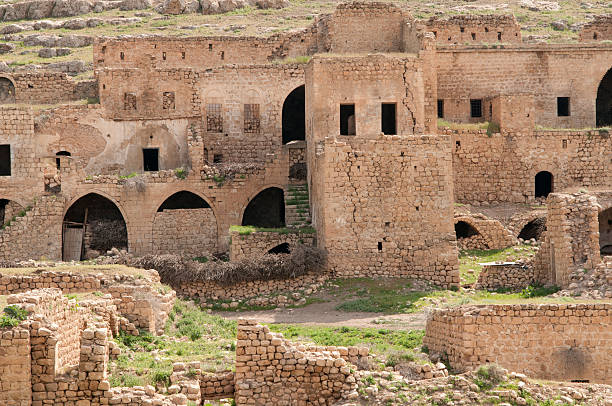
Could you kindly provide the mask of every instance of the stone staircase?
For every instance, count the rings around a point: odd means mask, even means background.
[[[300,227],[309,226],[311,223],[311,217],[309,203],[309,197],[308,186],[305,182],[304,184],[294,184],[287,186],[285,193],[285,222],[288,227]]]

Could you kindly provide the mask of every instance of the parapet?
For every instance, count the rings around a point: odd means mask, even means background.
[[[522,43],[520,26],[513,15],[457,15],[445,18],[437,17],[432,17],[426,23],[427,30],[433,32],[436,38],[437,44],[455,44],[462,45],[476,43]]]

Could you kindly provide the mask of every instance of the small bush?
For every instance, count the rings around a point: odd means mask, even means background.
[[[547,287],[539,285],[534,285],[536,286],[529,285],[520,292],[520,296],[527,298],[532,298],[546,296],[559,292],[560,288],[556,286],[549,286]]]
[[[407,352],[394,352],[388,356],[385,365],[387,367],[394,367],[399,364],[407,362],[412,362],[416,360],[416,358],[413,353]]]
[[[178,168],[176,169],[175,170],[175,174],[177,178],[182,179],[186,179],[187,175],[187,171],[183,168]]]
[[[29,313],[25,310],[15,305],[11,305],[4,308],[4,313],[0,319],[0,327],[4,328],[5,327],[13,327],[18,326],[20,322],[25,320]]]
[[[505,372],[502,368],[495,364],[488,364],[479,367],[476,372],[476,377],[475,382],[481,390],[486,389],[490,389],[498,385],[502,382],[506,380],[506,376]]]

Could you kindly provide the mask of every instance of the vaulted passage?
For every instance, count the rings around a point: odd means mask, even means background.
[[[549,172],[543,171],[538,173],[535,177],[535,197],[537,198],[542,197],[546,198],[553,190],[553,175]]]
[[[15,93],[15,88],[13,83],[9,79],[5,78],[0,78],[0,104],[10,104],[16,102]]]
[[[462,221],[460,221],[455,224],[455,230],[457,239],[462,238],[468,238],[479,234],[479,232],[472,226],[466,222]]]
[[[596,123],[598,127],[600,127],[612,125],[612,69],[610,69],[603,78],[598,88],[596,103]]]
[[[288,243],[283,243],[273,248],[268,251],[268,254],[289,254],[290,252],[290,248]]]
[[[612,255],[612,207],[606,210],[602,211],[599,215],[600,250],[602,255]]]
[[[302,85],[291,92],[284,101],[282,113],[282,143],[285,144],[292,141],[301,140],[305,140],[305,87]]]
[[[203,199],[199,196],[193,193],[186,191],[180,191],[167,198],[158,209],[157,212],[161,212],[165,210],[187,209],[210,208],[210,205]]]
[[[68,261],[95,257],[99,254],[103,254],[112,248],[126,249],[128,245],[127,227],[124,218],[115,204],[108,199],[95,193],[90,193],[77,200],[68,210],[64,218],[63,233],[63,260]]]
[[[539,242],[543,232],[546,231],[546,217],[541,217],[533,220],[527,223],[522,229],[518,236],[518,238],[525,240],[529,240],[534,239]]]
[[[279,188],[273,187],[264,190],[257,195],[247,206],[244,213],[242,223],[243,226],[250,226],[274,228],[285,226],[285,214],[284,191]]]

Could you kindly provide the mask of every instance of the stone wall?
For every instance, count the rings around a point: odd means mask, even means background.
[[[457,242],[459,249],[479,249],[483,250],[492,249],[503,249],[516,244],[516,239],[509,230],[507,230],[501,222],[495,219],[489,218],[482,214],[476,213],[477,214],[466,213],[462,210],[456,210],[454,218],[454,224],[461,222],[465,223],[472,227],[479,234],[466,238],[458,238]]]
[[[590,22],[582,26],[579,35],[579,39],[581,42],[602,41],[608,41],[612,40],[612,15],[609,14],[605,15],[595,15],[593,21]]]
[[[206,257],[217,252],[217,221],[211,208],[202,208],[200,209],[185,209],[165,210],[156,214],[153,224],[153,245],[152,252],[159,255],[168,254],[173,254],[192,258],[197,257]]]
[[[534,282],[534,275],[532,266],[520,263],[488,263],[483,265],[476,284],[477,289],[495,290],[501,288],[516,290],[520,290],[530,285]]]
[[[235,376],[234,372],[223,372],[225,373],[205,374],[200,377],[200,390],[202,398],[206,400],[224,399],[229,398],[234,398],[235,394]]]
[[[514,15],[494,15],[456,15],[448,17],[432,17],[425,23],[427,30],[433,32],[437,43],[442,45],[447,44],[457,44],[462,45],[476,43],[521,43],[521,29]]]
[[[230,248],[230,261],[237,261],[247,258],[251,258],[265,254],[270,250],[280,245],[285,243],[289,245],[289,250],[297,244],[314,245],[317,236],[312,232],[305,232],[296,230],[285,233],[275,232],[262,232],[258,231],[241,235],[239,231],[230,231],[230,237],[231,241]]]
[[[97,96],[97,88],[94,82],[76,82],[66,75],[66,73],[46,71],[38,71],[36,72],[21,72],[15,73],[9,76],[1,75],[12,81],[15,89],[15,102],[26,104],[53,104]]]
[[[612,150],[612,140],[607,134],[596,131],[539,131],[532,134],[522,133],[508,133],[487,135],[484,130],[478,132],[457,130],[446,130],[445,134],[452,134],[453,150],[453,173],[455,200],[461,203],[486,202],[491,203],[507,202],[514,203],[526,203],[535,201],[535,177],[538,172],[547,171],[553,175],[553,191],[560,191],[572,187],[608,187],[612,185],[612,163],[607,157],[606,151]]]
[[[2,343],[0,351],[0,403],[5,405],[26,406],[30,406],[32,401],[31,378],[31,347],[30,336],[28,328],[24,326],[18,326],[13,328],[4,328],[0,329]]]
[[[565,380],[583,380],[610,384],[612,375],[612,353],[608,350],[612,344],[612,304],[522,304],[518,305],[496,305],[468,306],[434,311],[427,323],[426,332],[423,343],[433,353],[446,354],[451,367],[459,371],[469,370],[488,363],[496,363],[507,369],[542,379]]]
[[[303,345],[297,345],[286,340],[279,333],[271,333],[268,327],[259,325],[255,322],[241,319],[238,325],[236,355],[236,370],[235,374],[236,390],[236,405],[251,404],[258,405],[281,404],[330,405],[339,400],[342,395],[356,388],[355,379],[350,368],[340,354],[340,350],[310,351]]]

